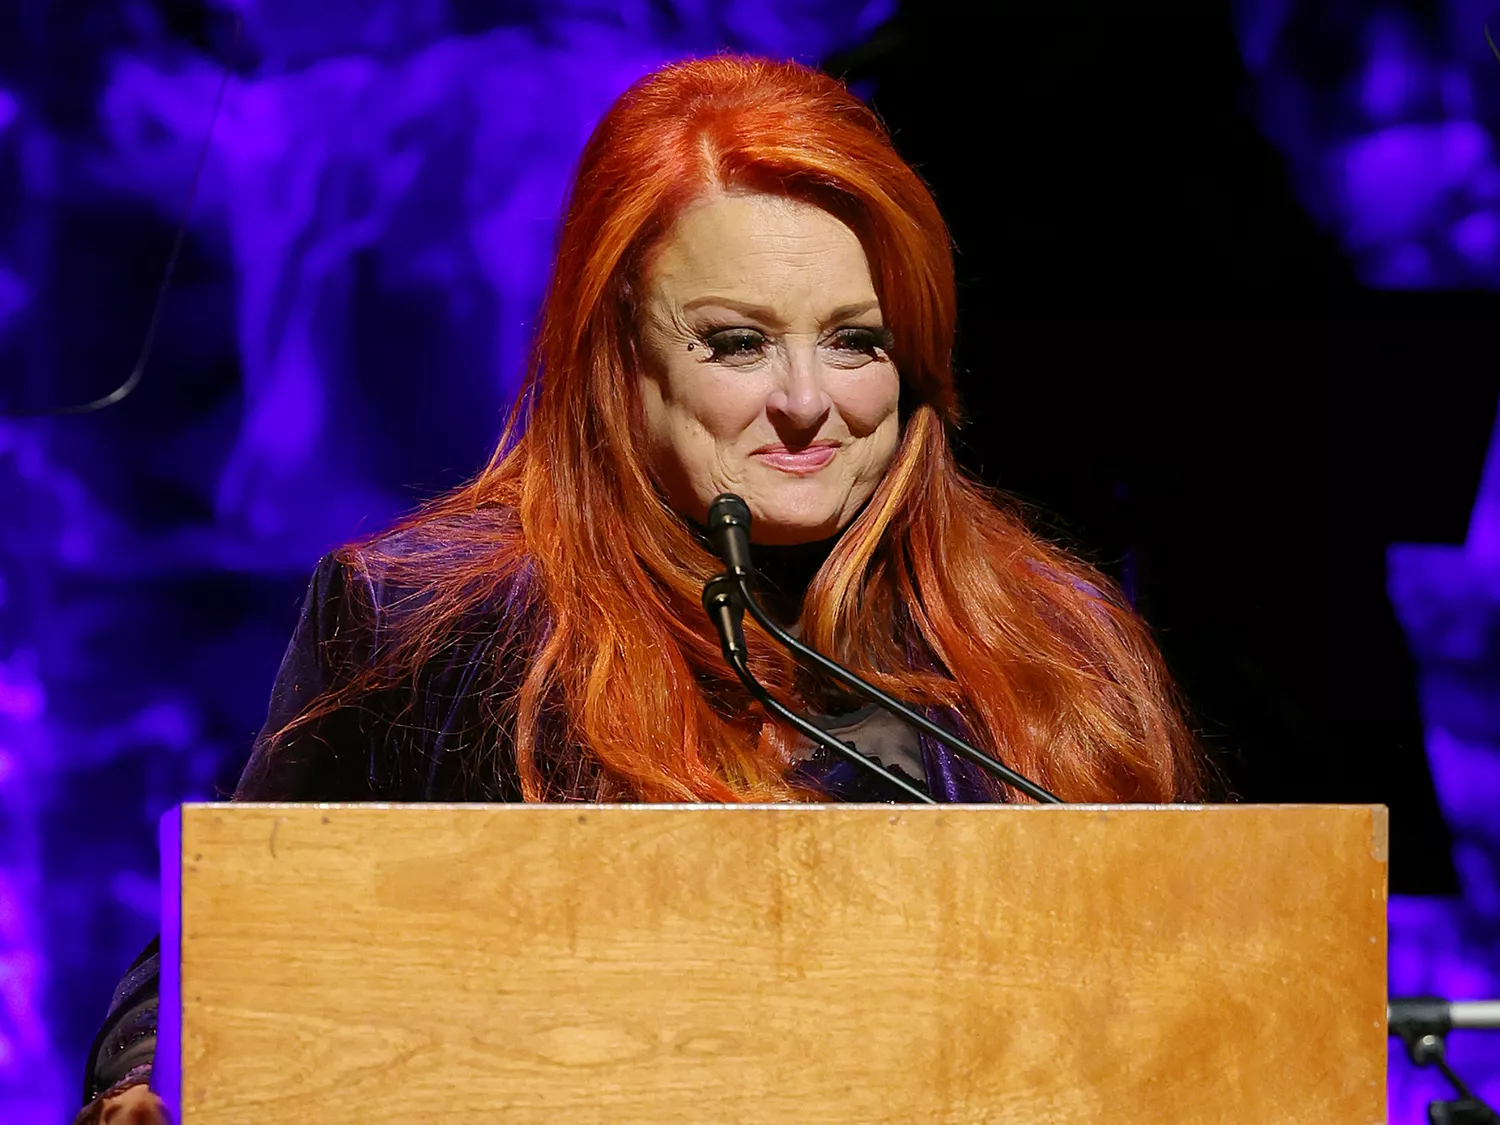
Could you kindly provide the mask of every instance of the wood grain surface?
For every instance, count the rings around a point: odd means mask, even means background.
[[[181,815],[182,1125],[438,1122],[609,1125],[930,1122],[1379,1125],[1385,1121],[1386,823],[1384,808],[1359,806],[1062,807],[185,805]]]

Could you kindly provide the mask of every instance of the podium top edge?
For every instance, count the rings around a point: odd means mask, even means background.
[[[1364,811],[1387,812],[1385,804],[1315,803],[1255,804],[1245,803],[1193,804],[1070,804],[1058,805],[989,803],[985,804],[809,803],[798,802],[725,804],[695,803],[556,803],[320,802],[187,801],[173,808],[212,811],[237,809],[258,810],[293,809],[346,810],[425,810],[452,812],[471,810],[566,810],[581,812],[693,811],[703,813],[774,810],[813,813],[854,810],[931,815],[943,811],[996,811],[1056,814],[1071,811],[1122,813],[1171,812],[1242,812],[1279,810]]]

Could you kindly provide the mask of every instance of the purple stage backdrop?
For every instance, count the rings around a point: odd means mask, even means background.
[[[1500,67],[1483,33],[1485,21],[1498,15],[1492,0],[1449,0],[1407,9],[1395,4],[1298,5],[1292,0],[1235,0],[1241,54],[1254,79],[1258,121],[1286,158],[1302,202],[1342,243],[1365,285],[1394,289],[1500,287],[1500,171],[1494,140],[1500,108]],[[1432,993],[1456,999],[1500,997],[1500,561],[1500,435],[1496,429],[1464,545],[1393,545],[1388,552],[1388,591],[1417,664],[1429,762],[1439,803],[1451,830],[1463,900],[1396,898],[1390,904],[1390,988],[1393,995]],[[1390,1122],[1424,1123],[1426,1102],[1454,1095],[1436,1073],[1415,1070],[1395,1046],[1391,1051]],[[1492,1105],[1500,1101],[1500,1033],[1457,1033],[1448,1043],[1452,1064]],[[1292,50],[1296,19],[1319,22],[1323,39],[1346,45],[1342,63]]]
[[[156,822],[165,808],[231,783],[259,719],[308,574],[321,551],[410,507],[415,492],[456,482],[484,460],[519,372],[568,167],[602,108],[634,78],[668,59],[729,47],[813,61],[863,40],[894,11],[895,0],[514,0],[504,21],[465,26],[466,4],[433,0],[242,0],[245,60],[213,134],[181,274],[147,382],[119,407],[87,419],[0,420],[0,1121],[65,1122],[76,1106],[82,1060],[116,978],[157,927]],[[153,292],[125,263],[164,257],[208,127],[226,41],[217,28],[171,28],[151,5],[121,3],[102,34],[123,46],[73,78],[69,57],[9,60],[10,88],[0,88],[0,378],[7,401],[41,404],[105,393],[128,373]],[[1239,0],[1242,51],[1257,84],[1259,120],[1287,157],[1306,205],[1341,238],[1368,283],[1395,288],[1500,284],[1500,175],[1484,105],[1500,105],[1500,70],[1479,32],[1483,6],[1446,0],[1446,31],[1348,5],[1350,61],[1340,82],[1312,81],[1280,49],[1294,0]],[[1500,996],[1500,438],[1496,439],[1465,544],[1390,548],[1390,593],[1420,666],[1432,772],[1452,832],[1465,898],[1391,903],[1392,992]],[[1492,1100],[1500,1101],[1500,1038],[1453,1036],[1451,1058]],[[1415,1125],[1441,1086],[1392,1055],[1392,1121]]]

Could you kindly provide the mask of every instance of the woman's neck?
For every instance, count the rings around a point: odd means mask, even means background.
[[[771,616],[785,627],[793,628],[800,618],[803,600],[814,576],[829,556],[841,536],[842,532],[831,537],[811,542],[788,545],[751,544],[752,562],[759,576],[756,586],[759,601]],[[714,551],[707,529],[690,517],[686,521],[707,549]]]
[[[837,536],[808,543],[771,546],[751,543],[752,560],[759,574],[758,591],[762,603],[770,615],[784,626],[793,626],[800,618],[804,596],[816,573],[829,556],[838,540]]]

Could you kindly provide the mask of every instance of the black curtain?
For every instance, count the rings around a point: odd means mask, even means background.
[[[954,234],[960,280],[959,382],[968,414],[959,456],[974,473],[1034,505],[1038,523],[1120,578],[1154,628],[1223,776],[1223,791],[1247,802],[1369,801],[1392,807],[1392,892],[1437,894],[1456,891],[1447,835],[1428,776],[1412,662],[1385,590],[1385,549],[1390,542],[1462,542],[1500,389],[1487,358],[1484,294],[1374,293],[1361,287],[1338,244],[1299,203],[1282,157],[1257,127],[1227,3],[1175,0],[1147,7],[1085,0],[1065,5],[985,5],[923,0],[908,3],[866,46],[827,65],[865,91],[934,191]]]

